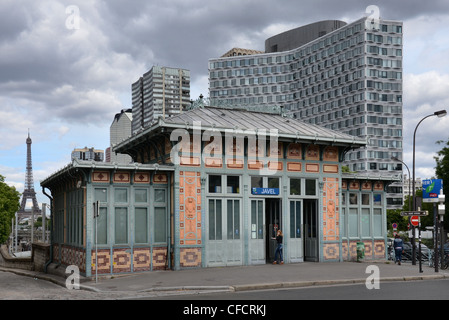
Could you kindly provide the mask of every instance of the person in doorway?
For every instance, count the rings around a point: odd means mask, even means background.
[[[278,230],[277,233],[276,238],[272,238],[275,239],[277,242],[277,247],[275,251],[275,259],[273,263],[273,264],[277,264],[278,258],[278,254],[279,256],[279,263],[281,264],[285,263],[283,261],[283,243],[283,234],[281,230]]]
[[[401,261],[403,249],[403,241],[397,233],[393,242],[393,247],[395,251],[395,264],[397,261],[398,265],[401,265]]]

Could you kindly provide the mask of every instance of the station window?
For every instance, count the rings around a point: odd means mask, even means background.
[[[125,188],[116,188],[114,192],[115,192],[115,202],[127,202],[128,200],[128,194],[127,196],[128,190]]]
[[[239,193],[240,191],[240,177],[238,176],[227,176],[227,193]]]
[[[166,190],[164,189],[155,189],[154,192],[154,201],[157,202],[165,202],[166,200],[166,196],[165,194]]]
[[[126,244],[128,241],[128,213],[127,208],[123,207],[116,207],[115,210],[115,244]]]
[[[306,195],[317,195],[316,179],[306,179],[305,182]]]
[[[279,178],[270,178],[269,176],[268,181],[268,187],[271,188],[279,188]]]
[[[209,199],[209,213],[208,211],[209,219],[209,240],[222,240],[222,201],[219,199]]]
[[[373,199],[373,204],[377,206],[381,206],[382,204],[382,195],[380,194],[374,194],[373,197],[374,201]]]
[[[157,242],[166,242],[167,240],[167,211],[165,207],[155,207],[154,210],[154,241]]]
[[[135,208],[135,243],[148,243],[148,215],[147,208]]]
[[[208,175],[208,193],[219,193],[236,194],[240,193],[240,176],[214,175]]]
[[[147,189],[135,189],[134,194],[135,192],[135,202],[147,202]]]
[[[362,205],[370,205],[370,194],[367,194],[363,193],[362,196]]]
[[[209,193],[221,193],[222,191],[222,185],[221,176],[219,175],[209,175]]]
[[[251,177],[251,188],[259,188],[263,187],[263,177]]]
[[[290,179],[290,195],[301,195],[301,179],[292,179],[294,178]]]
[[[103,202],[107,202],[107,189],[105,188],[95,188],[95,197],[96,201]]]

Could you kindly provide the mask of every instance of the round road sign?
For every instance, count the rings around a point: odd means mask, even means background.
[[[410,219],[411,224],[416,227],[419,225],[419,216],[412,216]]]

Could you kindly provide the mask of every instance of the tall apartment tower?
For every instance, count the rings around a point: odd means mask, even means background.
[[[158,117],[162,116],[163,118],[178,114],[190,104],[190,71],[184,69],[155,66],[132,84],[132,132],[134,133],[143,128],[151,126],[153,122],[157,121]]]
[[[291,116],[332,129],[368,139],[368,147],[348,152],[345,160],[350,170],[372,175],[402,174],[402,165],[390,159],[394,157],[402,159],[403,148],[402,97],[402,22],[382,20],[375,21],[364,18],[348,24],[341,21],[322,21],[288,31],[267,39],[265,43],[265,53],[242,56],[236,55],[209,59],[209,93],[211,104],[223,104],[235,106],[283,106],[284,111]],[[402,192],[400,186],[387,196],[387,205],[391,208],[402,206]]]
[[[118,164],[127,164],[132,162],[132,158],[126,154],[117,154],[112,151],[114,145],[115,145],[130,137],[132,134],[132,109],[124,109],[120,111],[122,112],[116,114],[112,123],[110,127],[110,147],[107,148],[106,153],[106,162],[114,162]]]

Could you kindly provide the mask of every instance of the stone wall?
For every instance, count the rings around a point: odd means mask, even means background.
[[[31,257],[14,257],[10,255],[6,246],[2,245],[0,248],[0,267],[18,269],[33,271],[43,272],[45,264],[49,261],[50,255],[50,245],[42,243],[32,243],[32,253]]]
[[[1,267],[18,269],[29,270],[31,271],[34,270],[34,265],[32,262],[32,258],[30,257],[12,257],[9,253],[7,248],[5,245],[1,245],[0,250],[0,265]]]
[[[44,268],[45,264],[49,261],[50,257],[50,245],[45,243],[33,243],[32,246],[32,256],[31,258],[34,266],[34,270],[40,272],[44,272]]]

